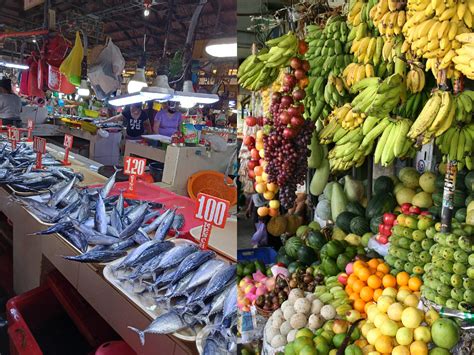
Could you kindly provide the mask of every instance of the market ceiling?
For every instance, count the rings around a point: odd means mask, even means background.
[[[148,0],[152,3],[149,16],[144,17],[144,0],[97,0],[91,1],[69,0],[50,0],[50,8],[56,11],[56,29],[63,33],[69,38],[73,39],[76,30],[81,29],[87,33],[90,47],[96,44],[103,44],[106,38],[110,37],[121,49],[126,60],[133,62],[143,51],[143,35],[147,34],[146,48],[148,57],[152,60],[161,57],[165,40],[168,36],[167,48],[170,53],[183,49],[191,19],[199,0]],[[204,40],[216,38],[235,37],[236,29],[236,0],[207,0],[196,29],[196,40]],[[0,0],[0,32],[25,31],[42,29],[44,22],[44,6],[37,6],[25,11],[23,0]],[[16,54],[20,53],[21,42],[27,40],[32,47],[32,38],[16,38],[0,41],[0,54]],[[168,19],[170,19],[170,29],[167,36],[167,27]]]

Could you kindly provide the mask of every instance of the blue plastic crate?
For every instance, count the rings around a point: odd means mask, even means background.
[[[237,251],[237,255],[238,261],[262,261],[265,265],[272,264],[276,263],[277,251],[272,248],[268,247],[260,247],[262,248],[240,249]]]

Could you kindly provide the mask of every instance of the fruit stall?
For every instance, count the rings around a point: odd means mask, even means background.
[[[255,41],[250,53],[243,59],[238,70],[239,82],[250,103],[244,107],[243,144],[240,153],[240,180],[248,201],[248,213],[255,225],[254,233],[238,236],[246,241],[238,251],[238,294],[240,350],[242,354],[279,354],[292,355],[473,354],[474,280],[474,232],[473,109],[474,1],[375,0],[352,0],[347,2],[319,3],[302,2],[286,4],[254,19]]]

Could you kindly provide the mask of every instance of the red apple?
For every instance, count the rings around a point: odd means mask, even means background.
[[[256,118],[252,116],[247,116],[249,117],[246,117],[245,121],[247,125],[247,126],[252,127],[256,125],[257,124],[257,120]]]
[[[409,209],[409,213],[412,214],[420,215],[419,214],[421,213],[421,209],[419,207],[415,206],[411,206]]]
[[[255,144],[255,138],[252,136],[245,136],[243,140],[244,145],[249,146],[254,146]]]
[[[396,215],[392,213],[384,213],[383,216],[383,223],[386,225],[393,225],[393,224],[396,219]]]
[[[289,108],[289,106],[293,104],[293,99],[292,97],[288,95],[283,95],[281,99],[281,102],[280,107],[284,109]]]
[[[297,81],[296,77],[293,75],[288,73],[284,76],[283,80],[283,84],[291,88],[292,88],[296,85]]]
[[[290,67],[293,69],[297,70],[301,68],[302,66],[302,62],[299,58],[295,57],[292,57],[290,61]]]
[[[260,157],[259,152],[257,149],[253,148],[251,151],[251,159],[254,160],[259,160]]]
[[[388,236],[382,235],[378,238],[378,241],[379,243],[384,245],[388,243]]]
[[[293,105],[288,108],[288,114],[291,116],[296,116],[300,114],[300,110],[299,105]]]
[[[272,95],[272,101],[276,103],[279,103],[281,99],[281,93],[279,92],[274,92]]]
[[[293,91],[292,95],[294,100],[296,101],[300,101],[304,99],[306,97],[306,93],[305,91],[301,89],[296,89],[298,90]]]
[[[306,72],[302,69],[299,69],[295,70],[294,74],[297,80],[300,80],[306,77]]]
[[[256,160],[249,160],[247,165],[248,169],[253,171],[256,166],[260,165],[258,161]]]
[[[400,206],[400,207],[402,211],[403,214],[408,214],[409,212],[409,210],[412,205],[409,203],[405,203]]]
[[[251,179],[254,179],[255,177],[255,173],[254,171],[249,169],[248,173],[248,177]]]
[[[308,72],[310,69],[310,65],[308,61],[307,60],[303,60],[302,65],[302,69],[306,72]]]
[[[290,123],[292,127],[300,128],[301,127],[304,125],[304,119],[300,116],[293,116],[291,119]]]
[[[295,137],[297,132],[295,131],[297,130],[288,127],[286,128],[285,128],[283,132],[283,136],[287,139],[291,139]]]

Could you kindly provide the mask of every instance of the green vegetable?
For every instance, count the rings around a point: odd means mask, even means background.
[[[326,242],[325,237],[318,231],[309,231],[306,236],[306,245],[311,248],[318,251],[321,249]]]
[[[361,181],[356,180],[352,179],[349,175],[346,175],[344,179],[344,191],[349,201],[360,201],[364,196],[365,189]]]
[[[327,246],[327,255],[330,257],[335,258],[344,251],[344,248],[346,244],[341,241],[333,240],[332,240],[326,244]]]
[[[329,160],[326,158],[324,158],[319,169],[317,169],[311,181],[309,190],[312,195],[316,196],[320,195],[323,191],[325,186],[326,186],[329,176],[330,172]]]
[[[296,260],[298,249],[303,245],[303,241],[299,238],[295,236],[288,239],[285,243],[285,251],[288,256]]]
[[[342,187],[339,183],[335,183],[333,186],[332,190],[331,203],[331,212],[333,220],[337,218],[340,213],[346,210],[346,206],[348,202],[345,194]]]
[[[346,254],[340,254],[337,258],[336,264],[337,262],[337,267],[338,267],[340,271],[344,271],[346,266],[351,260]]]
[[[310,157],[308,157],[308,168],[316,169],[320,167],[322,162],[323,155],[322,152],[322,148],[319,143],[318,134],[316,130],[315,130],[312,136],[311,142],[309,146],[311,153]]]
[[[368,203],[366,210],[366,214],[367,218],[372,218],[376,216],[382,215],[383,213],[390,212],[398,205],[393,195],[389,193],[383,193],[385,194],[374,195]]]
[[[335,260],[331,258],[327,258],[323,260],[322,259],[321,268],[321,269],[324,275],[329,276],[334,276],[338,274],[339,272],[339,268],[338,270],[337,264]]]

